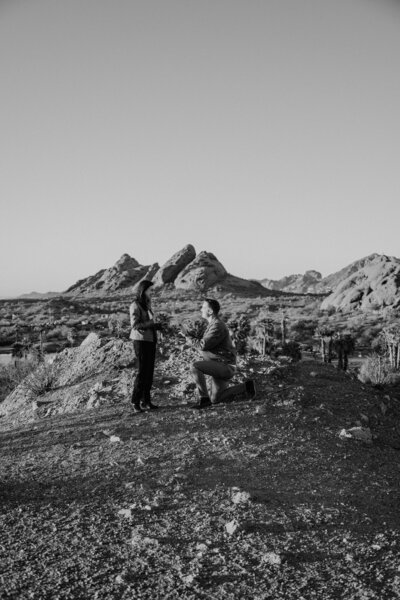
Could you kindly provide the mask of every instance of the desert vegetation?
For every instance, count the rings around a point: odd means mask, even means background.
[[[331,358],[337,359],[337,337],[348,337],[353,343],[352,356],[358,359],[370,357],[363,367],[361,375],[364,381],[369,381],[368,370],[379,359],[381,368],[377,372],[392,373],[382,377],[382,382],[395,381],[400,361],[398,325],[399,310],[387,308],[367,311],[339,311],[330,307],[326,310],[321,310],[322,299],[315,296],[290,294],[267,297],[218,292],[212,294],[221,302],[223,318],[227,321],[236,344],[239,354],[252,353],[271,356],[286,355],[298,360],[305,354],[321,355],[321,332],[332,332]],[[75,299],[55,297],[45,301],[21,299],[0,301],[0,350],[13,356],[12,365],[1,369],[2,393],[9,392],[13,381],[18,381],[23,369],[29,370],[29,365],[21,366],[21,359],[31,363],[32,370],[48,353],[53,354],[66,348],[78,346],[90,332],[94,332],[104,339],[120,338],[127,339],[129,332],[129,296],[114,296]],[[174,343],[180,343],[176,333],[190,323],[199,322],[199,309],[203,294],[190,290],[184,291],[165,286],[156,291],[154,304],[164,320],[165,339],[169,335]],[[375,369],[370,381],[376,382]]]
[[[2,529],[8,550],[2,561],[4,597],[12,600],[24,597],[73,598],[200,598],[243,599],[354,598],[398,598],[397,559],[400,547],[396,506],[400,495],[396,462],[400,439],[396,429],[399,415],[397,382],[399,349],[396,311],[345,312],[321,310],[318,298],[307,296],[256,297],[216,293],[240,356],[233,384],[249,377],[256,381],[257,397],[252,401],[237,399],[200,413],[187,408],[195,393],[188,367],[197,354],[181,334],[199,339],[205,327],[200,317],[201,293],[161,289],[154,294],[158,320],[163,324],[154,383],[154,399],[161,409],[154,414],[130,415],[128,402],[135,366],[129,341],[128,297],[42,302],[7,301],[1,304],[2,345],[13,354],[13,361],[2,370],[5,409],[0,420]],[[338,369],[340,340],[352,339],[358,364],[351,364],[348,374]],[[332,335],[331,362],[322,362],[321,333]],[[58,344],[64,351],[48,353],[49,344]]]

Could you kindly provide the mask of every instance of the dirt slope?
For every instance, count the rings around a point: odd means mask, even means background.
[[[368,387],[328,366],[307,362],[274,371],[270,376],[256,374],[259,394],[255,401],[239,401],[198,412],[184,406],[161,387],[156,394],[161,410],[150,414],[131,415],[124,403],[67,415],[57,415],[7,430],[6,423],[0,436],[1,500],[1,564],[2,598],[162,599],[166,598],[265,599],[398,598],[400,594],[399,473],[396,426],[398,401]],[[339,436],[339,432],[369,418],[373,436],[372,444]],[[251,368],[261,371],[260,363]]]

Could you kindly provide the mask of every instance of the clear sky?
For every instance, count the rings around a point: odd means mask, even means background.
[[[33,291],[62,291],[80,279],[114,264],[125,251],[143,264],[162,263],[187,243],[214,253],[230,273],[247,278],[275,278],[316,268],[325,276],[372,252],[400,256],[400,0],[0,0],[0,191],[1,213],[0,257],[0,297]]]

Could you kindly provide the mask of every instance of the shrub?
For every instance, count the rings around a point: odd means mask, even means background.
[[[37,361],[16,361],[15,364],[9,364],[0,368],[0,386],[1,390],[0,397],[0,402],[17,387],[30,373],[37,368]]]
[[[236,319],[231,319],[228,324],[229,329],[232,337],[232,340],[235,346],[236,350],[239,355],[242,355],[246,353],[248,343],[248,339],[250,332],[251,327],[248,318],[243,315]]]
[[[301,360],[302,356],[301,349],[300,345],[296,342],[295,341],[291,341],[286,343],[282,346],[281,354],[284,356],[287,356],[291,358],[296,361]]]
[[[361,382],[376,385],[389,385],[397,383],[400,381],[400,373],[392,368],[388,359],[378,354],[374,353],[366,358],[361,365],[358,378]]]
[[[188,319],[183,322],[181,326],[181,330],[184,335],[191,338],[199,340],[203,337],[207,325],[206,321],[198,319],[199,320],[192,320]]]
[[[108,321],[108,328],[112,336],[114,336],[121,339],[127,337],[129,334],[130,326],[130,322],[128,318],[124,313],[118,313],[111,316]]]
[[[26,377],[22,383],[23,387],[35,397],[42,395],[54,388],[53,387],[55,382],[55,370],[53,364],[42,363],[37,369],[33,371]]]

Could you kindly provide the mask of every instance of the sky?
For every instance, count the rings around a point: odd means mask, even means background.
[[[400,187],[400,0],[67,0],[0,0],[0,217],[0,296],[64,290],[79,279],[111,266],[126,252],[142,264],[163,263],[186,244],[214,253],[231,274],[251,279],[276,278],[313,269],[328,275],[373,252],[399,257]]]

